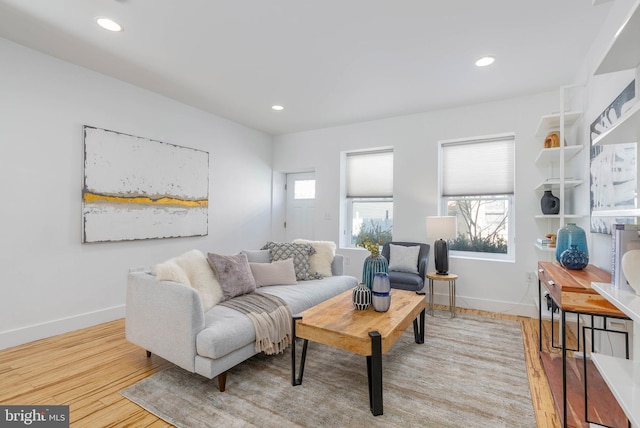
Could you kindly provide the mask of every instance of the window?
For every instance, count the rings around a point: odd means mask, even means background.
[[[386,150],[348,153],[346,157],[346,197],[347,201],[346,230],[351,232],[346,241],[347,246],[354,246],[367,238],[380,243],[391,241],[393,221],[393,150]]]
[[[307,179],[303,180],[294,180],[294,199],[315,199],[315,179]]]
[[[456,239],[449,241],[449,248],[453,255],[508,260],[514,260],[513,217],[514,183],[514,154],[515,138],[512,134],[472,139],[441,142],[440,183],[442,202],[441,207],[442,215],[457,216],[458,235]]]

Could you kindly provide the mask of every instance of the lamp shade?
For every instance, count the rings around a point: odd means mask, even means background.
[[[435,239],[445,239],[443,240],[454,239],[457,237],[457,218],[454,216],[427,216],[426,223],[427,237]]]

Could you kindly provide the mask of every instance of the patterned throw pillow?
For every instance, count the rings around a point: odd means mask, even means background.
[[[315,253],[315,249],[309,244],[279,243],[270,241],[261,249],[270,249],[271,253],[272,261],[276,261],[289,259],[293,259],[294,267],[297,280],[304,280],[313,279],[310,270],[309,256]]]

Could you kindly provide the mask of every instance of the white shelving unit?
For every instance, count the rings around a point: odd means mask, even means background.
[[[594,364],[600,373],[633,426],[640,427],[640,298],[630,287],[614,288],[608,283],[592,283],[592,288],[599,293],[633,320],[633,359],[629,360],[593,353],[591,357]],[[636,69],[636,99],[640,99],[640,0],[637,0],[624,23],[614,38],[595,71],[595,75],[631,69]],[[615,124],[592,141],[594,145],[640,142],[640,104],[638,100]],[[626,211],[597,212],[593,215],[630,216],[640,216],[640,208]]]
[[[632,108],[625,113],[617,122],[593,140],[592,144],[595,146],[602,145],[628,143],[637,143],[640,139],[640,102],[636,101]]]
[[[558,190],[562,184],[558,178],[552,178],[540,183],[536,188],[537,191],[550,190]],[[584,180],[568,179],[564,179],[564,188],[573,188],[578,186],[582,184]]]
[[[567,111],[562,114],[560,112],[543,116],[541,118],[535,135],[538,137],[545,137],[550,132],[559,131],[561,127],[561,116],[564,116],[564,127],[572,127],[582,116],[582,111]]]
[[[640,358],[636,354],[640,345],[640,330],[640,297],[629,287],[615,288],[609,283],[592,283],[592,288],[599,293],[634,321],[634,360],[628,360],[621,358],[592,353],[591,358],[600,373],[633,426],[640,426]]]
[[[592,353],[591,358],[594,364],[611,390],[618,403],[633,426],[640,426],[640,364],[632,361],[600,354]]]
[[[561,147],[553,148],[542,149],[536,158],[535,162],[538,165],[546,164],[550,162],[559,162],[560,157],[560,153]],[[574,145],[570,146],[564,146],[565,157],[565,161],[569,160],[576,156],[584,147],[581,145]]]
[[[568,164],[584,149],[583,145],[571,141],[576,127],[583,115],[582,111],[573,108],[576,103],[571,100],[581,98],[570,95],[582,94],[583,87],[579,85],[560,87],[560,111],[556,113],[545,115],[541,117],[535,134],[541,143],[550,132],[559,132],[560,147],[548,148],[541,148],[535,160],[536,166],[545,172],[546,178],[534,189],[538,197],[541,198],[545,190],[551,190],[560,200],[560,210],[558,214],[544,214],[540,212],[533,217],[537,220],[544,220],[548,221],[540,228],[546,233],[556,233],[559,227],[564,226],[566,219],[579,219],[584,216],[569,211],[571,205],[567,203],[567,197],[570,197],[573,189],[583,184],[583,180],[575,177],[567,177],[566,169]],[[553,253],[556,249],[535,245],[538,250],[547,257],[549,253]]]
[[[618,32],[616,37],[614,37],[594,73],[594,75],[598,75],[618,71],[636,68],[640,63],[640,51],[638,43],[640,39],[640,1],[636,1],[623,25]]]
[[[559,214],[549,214],[547,215],[543,214],[540,214],[533,216],[537,219],[560,219],[561,217]],[[576,220],[584,217],[583,215],[573,214],[565,214],[563,217],[565,219],[576,219]]]

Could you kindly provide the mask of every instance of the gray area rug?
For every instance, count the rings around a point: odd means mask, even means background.
[[[415,344],[411,327],[383,357],[384,414],[374,418],[369,408],[365,357],[310,342],[302,385],[293,387],[291,383],[291,352],[274,356],[257,355],[229,371],[225,393],[218,392],[216,379],[210,380],[175,367],[157,373],[122,391],[123,395],[157,416],[178,427],[275,427],[290,426],[313,427],[350,427],[364,424],[368,427],[535,427],[536,423],[528,383],[520,324],[516,322],[460,314],[454,319],[427,316],[424,345]]]

